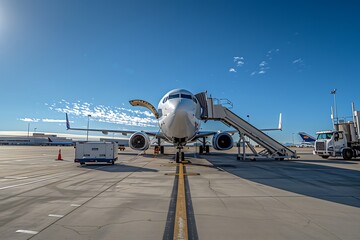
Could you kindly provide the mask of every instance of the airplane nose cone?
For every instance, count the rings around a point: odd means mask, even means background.
[[[194,123],[193,111],[189,105],[184,102],[180,101],[174,105],[174,110],[172,118],[172,120],[169,126],[172,133],[172,136],[179,138],[187,138],[191,137],[194,133]]]
[[[189,105],[187,104],[188,103],[182,100],[180,100],[174,104],[174,108],[175,112],[188,111],[189,111]]]

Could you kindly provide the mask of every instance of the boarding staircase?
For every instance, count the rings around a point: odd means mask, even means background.
[[[258,155],[265,155],[269,157],[278,159],[291,158],[297,158],[296,153],[280,143],[252,125],[237,115],[224,106],[220,104],[214,104],[214,99],[210,97],[207,97],[207,93],[203,92],[196,95],[197,99],[198,99],[203,111],[201,116],[203,120],[215,120],[223,122],[223,123],[236,129],[241,136],[243,134],[264,148],[264,150]]]

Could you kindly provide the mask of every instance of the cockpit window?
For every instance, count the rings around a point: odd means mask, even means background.
[[[193,101],[197,104],[197,100],[196,97],[193,97]]]
[[[169,95],[169,99],[179,98],[180,96],[180,94],[172,94],[174,95]]]
[[[181,98],[190,99],[192,99],[192,96],[187,94],[181,94]]]
[[[165,103],[168,99],[168,97],[166,97],[163,99],[163,103]]]

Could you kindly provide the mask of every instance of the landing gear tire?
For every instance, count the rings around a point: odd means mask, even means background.
[[[160,146],[160,153],[163,154],[164,154],[164,146]]]
[[[328,159],[330,157],[328,156],[320,156],[324,159]]]
[[[180,163],[185,160],[184,152],[176,152],[176,156],[175,157],[176,163]]]
[[[176,163],[180,163],[180,156],[179,152],[176,152],[175,158],[176,162]]]
[[[204,152],[203,146],[199,146],[199,154],[203,154],[203,150]]]
[[[342,153],[343,159],[346,160],[351,160],[353,156],[353,153],[351,149],[344,149]]]
[[[205,148],[205,152],[208,154],[210,151],[210,146],[206,146]]]

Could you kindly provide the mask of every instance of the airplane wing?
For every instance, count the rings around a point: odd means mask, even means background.
[[[67,130],[74,130],[83,131],[102,132],[103,134],[114,133],[120,133],[125,136],[129,134],[132,134],[139,131],[127,130],[118,130],[102,129],[98,129],[76,128],[72,128],[70,125],[69,118],[68,120],[68,115],[66,112],[66,124]],[[150,136],[155,136],[161,138],[163,138],[162,134],[158,132],[152,132],[142,131],[145,133],[149,135]]]

